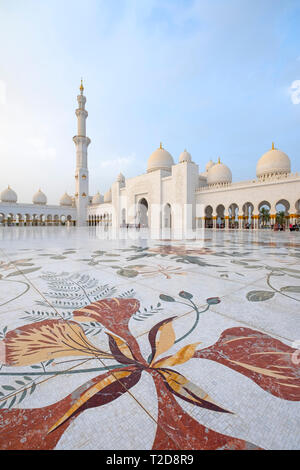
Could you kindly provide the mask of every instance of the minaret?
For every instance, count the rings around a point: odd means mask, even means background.
[[[76,184],[75,197],[77,212],[77,226],[87,226],[87,211],[89,191],[89,183],[87,157],[87,148],[91,141],[86,135],[86,120],[88,113],[85,109],[86,98],[83,94],[84,87],[81,79],[80,93],[77,97],[78,104],[78,108],[75,113],[77,117],[77,135],[72,138],[76,146],[76,167],[75,178]]]

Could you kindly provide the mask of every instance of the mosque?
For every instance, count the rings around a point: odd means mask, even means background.
[[[193,162],[191,154],[186,150],[181,153],[177,163],[162,144],[151,154],[148,160],[146,173],[127,179],[120,173],[107,192],[103,196],[99,192],[92,197],[89,193],[88,148],[91,141],[86,135],[86,121],[88,114],[85,108],[86,98],[83,93],[84,89],[81,81],[80,93],[77,97],[78,107],[75,112],[77,119],[77,135],[73,137],[76,149],[75,192],[72,196],[65,193],[60,199],[59,205],[48,205],[46,196],[40,189],[33,195],[32,204],[19,203],[16,192],[9,186],[0,193],[0,225],[30,226],[34,225],[111,226],[115,228],[126,227],[149,227],[153,235],[159,237],[164,228],[172,229],[177,236],[184,236],[187,232],[198,228],[229,229],[258,229],[264,225],[261,208],[268,209],[270,225],[274,223],[277,210],[285,211],[286,224],[300,222],[300,173],[291,173],[290,159],[283,151],[276,149],[274,145],[258,160],[256,168],[256,178],[248,181],[232,182],[232,172],[219,158],[217,162],[209,161],[201,173],[197,164]]]

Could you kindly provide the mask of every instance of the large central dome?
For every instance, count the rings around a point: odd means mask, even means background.
[[[151,172],[157,170],[163,170],[170,171],[172,166],[173,164],[174,166],[174,161],[172,155],[162,147],[162,144],[160,144],[160,147],[152,153],[148,160],[147,171],[147,172]]]

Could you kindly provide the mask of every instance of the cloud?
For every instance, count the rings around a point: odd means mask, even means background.
[[[0,80],[0,105],[5,105],[6,103],[6,82],[5,82],[2,80]]]
[[[289,89],[291,100],[294,105],[300,104],[300,80],[294,80]]]

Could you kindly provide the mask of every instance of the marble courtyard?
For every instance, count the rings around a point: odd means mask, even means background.
[[[147,231],[135,232],[135,236],[112,240],[103,227],[0,227],[0,449],[296,449],[300,447],[300,317],[300,232],[276,232],[269,230],[206,230],[195,240],[147,239]]]

